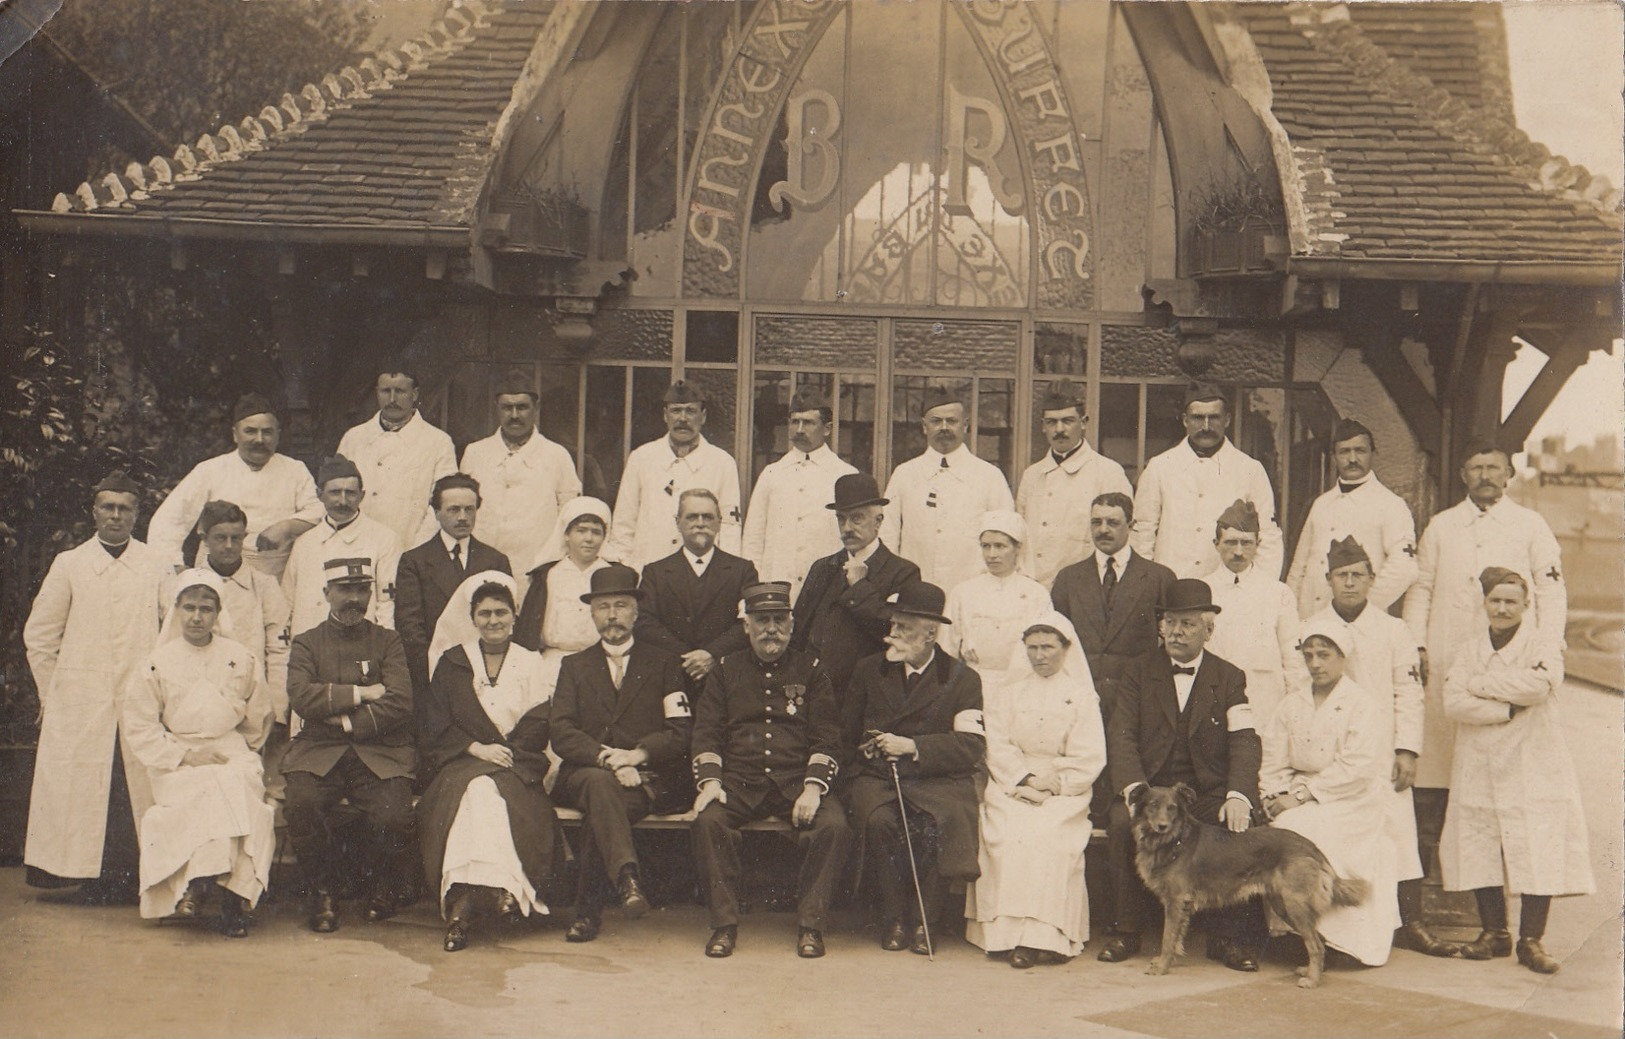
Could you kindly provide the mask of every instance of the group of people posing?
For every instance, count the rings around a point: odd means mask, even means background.
[[[615,505],[583,495],[570,454],[537,431],[537,395],[523,379],[497,387],[500,428],[462,454],[417,412],[417,379],[390,371],[377,379],[379,414],[350,430],[316,474],[277,452],[280,422],[266,399],[250,393],[233,410],[235,450],[197,465],[155,512],[145,544],[132,538],[142,489],[116,472],[92,490],[96,537],[54,560],[23,634],[41,700],[41,731],[25,855],[30,881],[90,902],[138,901],[145,918],[196,917],[215,899],[222,932],[243,937],[270,876],[279,808],[310,893],[310,928],[336,930],[340,895],[361,885],[366,918],[380,921],[431,889],[446,921],[445,950],[465,948],[476,919],[545,913],[565,855],[557,808],[579,813],[572,943],[596,939],[610,905],[635,918],[650,907],[632,828],[644,816],[691,813],[693,856],[711,927],[706,956],[729,956],[739,937],[742,829],[764,818],[787,823],[799,846],[797,954],[816,958],[844,878],[857,878],[878,908],[882,947],[928,953],[962,909],[967,940],[1021,969],[1078,956],[1091,936],[1083,858],[1094,832],[1105,829],[1112,913],[1097,958],[1116,963],[1138,955],[1149,899],[1135,872],[1130,797],[1141,784],[1190,786],[1201,821],[1237,832],[1265,823],[1299,831],[1372,895],[1321,920],[1326,943],[1369,965],[1385,963],[1392,946],[1478,959],[1513,955],[1505,892],[1522,895],[1517,959],[1538,972],[1559,967],[1541,945],[1550,897],[1593,890],[1578,788],[1557,715],[1566,606],[1557,542],[1541,517],[1505,498],[1510,456],[1494,444],[1472,449],[1461,471],[1467,499],[1432,518],[1419,542],[1408,506],[1373,475],[1374,434],[1348,419],[1331,436],[1338,484],[1313,502],[1288,570],[1267,471],[1228,440],[1229,401],[1215,386],[1191,386],[1182,409],[1186,438],[1148,463],[1137,484],[1086,442],[1082,389],[1057,384],[1039,407],[1048,448],[1011,493],[1002,473],[967,447],[965,402],[932,390],[919,415],[928,446],[881,485],[834,455],[829,404],[804,389],[789,402],[788,453],[763,471],[742,514],[735,459],[705,439],[706,401],[681,380],[664,397],[665,435],[629,455]],[[1416,791],[1445,802],[1438,853],[1446,889],[1475,891],[1484,931],[1465,945],[1441,941],[1422,923]],[[1208,914],[1209,956],[1252,972],[1272,922],[1256,902]]]

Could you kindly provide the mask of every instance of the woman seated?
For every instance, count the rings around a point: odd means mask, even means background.
[[[515,628],[514,641],[525,648],[541,653],[545,668],[546,699],[550,699],[557,682],[562,658],[595,644],[600,639],[589,608],[580,597],[590,590],[590,574],[608,565],[599,555],[612,519],[610,507],[597,497],[576,497],[561,508],[552,534],[542,550],[536,565],[529,572],[530,581]]]
[[[213,886],[221,889],[219,927],[227,937],[245,937],[249,931],[246,910],[256,904],[267,884],[275,845],[274,810],[266,798],[259,749],[271,728],[272,704],[251,651],[216,632],[230,626],[220,613],[224,593],[220,579],[211,569],[190,569],[176,579],[176,596],[147,667],[133,675],[123,703],[123,725],[131,748],[148,771],[155,802],[140,819],[140,913],[145,918],[193,918]]]
[[[1387,962],[1395,929],[1399,926],[1396,855],[1386,828],[1391,731],[1371,695],[1345,676],[1346,655],[1329,624],[1313,619],[1303,630],[1299,647],[1309,674],[1310,686],[1289,689],[1264,729],[1260,781],[1264,809],[1276,827],[1298,833],[1317,845],[1340,877],[1367,880],[1371,890],[1363,905],[1333,908],[1319,919],[1319,931],[1327,944],[1372,967]]]
[[[1026,525],[1018,513],[999,509],[982,515],[979,540],[985,571],[949,589],[944,613],[953,623],[944,627],[940,645],[950,654],[970,665],[982,676],[984,691],[999,685],[1021,651],[1021,634],[1039,615],[1052,609],[1049,591],[1026,574]]]
[[[422,858],[428,883],[439,891],[442,916],[449,921],[443,948],[450,953],[466,947],[469,931],[481,902],[505,919],[549,911],[539,894],[553,872],[557,818],[542,785],[548,766],[550,692],[540,655],[512,643],[516,583],[508,575],[488,570],[470,577],[459,586],[438,621],[429,652],[434,665],[419,745],[420,767],[433,777],[419,805]]]
[[[1081,952],[1089,936],[1089,907],[1085,885],[1084,854],[1092,833],[1089,815],[1092,785],[1106,763],[1105,737],[1091,673],[1071,622],[1058,612],[1047,611],[1023,631],[1005,683],[985,698],[988,780],[981,807],[980,877],[969,885],[966,897],[967,939],[989,953],[1010,951],[1010,966],[1023,970],[1039,963],[1062,963]]]
[[[1552,896],[1588,894],[1594,890],[1580,790],[1556,701],[1564,677],[1562,644],[1523,620],[1530,598],[1527,578],[1510,570],[1491,566],[1480,576],[1489,628],[1463,647],[1446,677],[1443,692],[1444,710],[1456,724],[1450,795],[1439,850],[1445,890],[1474,890],[1483,933],[1461,948],[1464,958],[1478,960],[1508,956],[1514,951],[1508,927],[1506,890],[1521,896],[1517,961],[1537,973],[1555,973],[1561,964],[1541,946]]]

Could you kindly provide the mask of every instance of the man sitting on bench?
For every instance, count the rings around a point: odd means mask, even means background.
[[[553,704],[552,746],[563,762],[553,794],[556,801],[584,813],[578,861],[580,876],[575,919],[566,935],[567,942],[589,942],[598,936],[607,880],[613,882],[621,906],[629,917],[642,916],[650,906],[642,889],[632,837],[632,825],[647,815],[684,812],[694,796],[682,766],[688,755],[692,716],[678,657],[632,639],[641,597],[634,570],[615,563],[591,574],[590,590],[580,598],[590,605],[600,642],[563,660]]]
[[[803,858],[799,887],[797,952],[804,959],[824,956],[823,928],[850,841],[850,830],[840,803],[826,798],[839,766],[841,726],[832,688],[809,654],[789,649],[792,622],[789,581],[753,584],[744,588],[744,628],[751,648],[727,655],[707,678],[694,715],[693,762],[698,791],[693,829],[695,853],[713,931],[704,949],[708,957],[727,957],[734,951],[739,918],[740,828],[748,822],[776,815],[786,817],[796,831]]]

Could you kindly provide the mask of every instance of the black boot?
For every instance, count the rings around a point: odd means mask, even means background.
[[[231,938],[243,938],[248,936],[248,919],[246,911],[246,900],[235,893],[222,888],[219,926],[222,934]]]
[[[449,893],[450,901],[448,928],[445,935],[443,947],[446,952],[456,952],[466,947],[474,910],[474,889],[466,885],[455,885]]]

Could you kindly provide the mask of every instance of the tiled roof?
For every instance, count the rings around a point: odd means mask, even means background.
[[[532,2],[501,5],[491,0],[467,0],[421,38],[332,74],[240,121],[178,148],[172,157],[158,157],[56,197],[54,211],[293,225],[418,230],[467,229],[490,156],[490,138],[552,5]]]
[[[1351,259],[1433,261],[1619,263],[1621,255],[1620,191],[1531,141],[1511,123],[1503,57],[1487,56],[1485,27],[1472,24],[1484,4],[1375,4],[1244,3],[1236,5],[1268,72],[1273,92],[1271,110],[1288,136],[1307,214],[1309,256]]]

